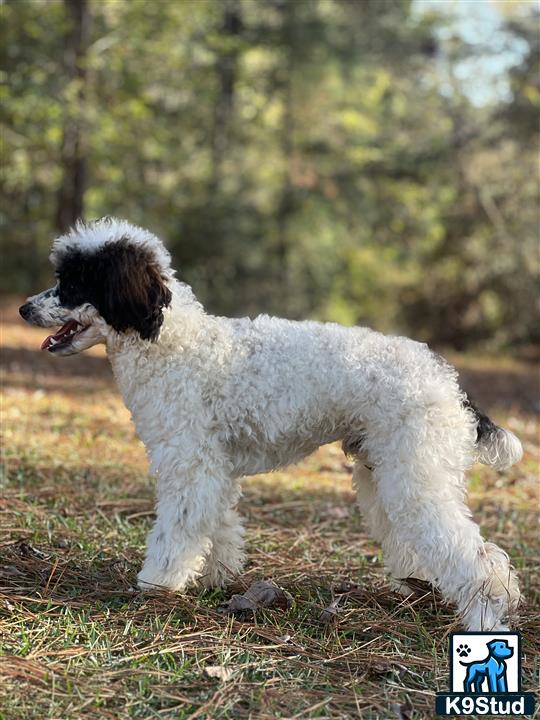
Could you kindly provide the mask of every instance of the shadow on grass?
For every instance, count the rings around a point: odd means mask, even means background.
[[[83,354],[75,357],[57,358],[43,352],[3,346],[1,352],[1,365],[6,375],[4,379],[4,386],[14,387],[30,391],[42,389],[68,393],[89,393],[100,391],[107,387],[114,387],[114,382],[110,365],[107,359]]]
[[[92,558],[74,557],[71,549],[39,546],[22,541],[5,549],[0,570],[3,597],[10,602],[22,603],[29,611],[34,604],[37,610],[59,605],[76,609],[85,609],[152,612],[165,615],[173,611],[188,623],[201,612],[227,624],[226,615],[222,609],[223,602],[233,594],[245,592],[254,581],[269,577],[292,596],[294,605],[293,614],[308,615],[310,624],[323,630],[335,625],[332,618],[321,616],[321,612],[334,598],[339,597],[340,611],[359,609],[386,617],[409,608],[423,609],[428,616],[441,608],[441,598],[431,587],[419,587],[416,597],[406,600],[391,590],[384,580],[381,565],[370,562],[361,572],[344,569],[338,574],[330,572],[317,573],[313,567],[310,573],[298,571],[296,577],[274,570],[269,572],[249,560],[244,571],[224,589],[208,591],[194,585],[181,594],[158,590],[143,593],[136,589],[136,577],[143,556],[128,561],[123,557],[102,557]],[[234,616],[241,621],[250,623],[266,614],[257,612],[256,616],[243,613]],[[285,609],[275,608],[278,616],[286,614]],[[347,622],[343,621],[341,630],[347,630]]]

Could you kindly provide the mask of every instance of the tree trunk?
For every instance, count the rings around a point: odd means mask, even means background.
[[[86,92],[86,58],[90,25],[89,0],[64,0],[65,8],[69,23],[65,41],[65,64],[68,83],[76,86],[76,100],[69,99],[66,106],[61,153],[62,178],[57,197],[57,206],[55,223],[58,230],[64,233],[77,219],[82,217],[86,175],[86,164],[83,127]]]
[[[282,185],[276,218],[277,224],[277,235],[276,252],[280,276],[282,313],[290,314],[290,308],[291,284],[289,262],[289,245],[288,228],[290,217],[295,208],[294,191],[292,180],[292,166],[294,146],[293,137],[294,129],[293,94],[292,82],[295,64],[296,20],[295,3],[287,2],[280,7],[283,15],[283,38],[284,48],[282,74],[283,119],[281,133],[281,150],[284,166]]]
[[[223,41],[223,50],[219,52],[216,61],[216,71],[218,79],[218,93],[214,113],[214,120],[211,144],[212,160],[212,168],[211,189],[214,193],[219,188],[222,178],[222,172],[223,162],[227,154],[234,109],[234,93],[237,69],[237,62],[239,51],[236,41],[242,30],[242,21],[239,0],[223,0],[223,20],[221,30],[221,34]]]

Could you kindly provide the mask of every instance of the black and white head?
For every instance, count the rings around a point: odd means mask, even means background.
[[[147,231],[122,220],[105,218],[91,223],[78,223],[73,230],[55,240],[50,258],[55,270],[57,281],[55,286],[29,298],[19,311],[22,317],[31,324],[41,327],[62,327],[43,341],[42,348],[59,355],[73,355],[120,333],[129,333],[149,342],[157,341],[163,320],[163,309],[169,305],[172,297],[170,288],[174,273],[170,267],[170,255],[158,238]]]

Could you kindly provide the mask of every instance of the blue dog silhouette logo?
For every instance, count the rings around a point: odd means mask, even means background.
[[[514,649],[508,645],[507,639],[494,639],[486,644],[487,655],[483,660],[467,662],[460,659],[460,665],[465,666],[466,670],[463,686],[463,691],[467,693],[504,693],[508,692],[507,672],[506,659],[513,657]],[[456,648],[457,653],[460,658],[470,655],[470,649],[465,643]]]
[[[535,704],[534,693],[522,691],[521,670],[521,637],[519,632],[506,631],[464,632],[451,633],[449,645],[449,691],[439,691],[436,695],[435,708],[437,715],[458,717],[501,716],[516,718],[534,714]]]

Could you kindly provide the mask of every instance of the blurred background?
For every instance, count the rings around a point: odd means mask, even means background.
[[[478,464],[468,472],[468,501],[483,534],[504,547],[518,570],[525,600],[520,624],[524,645],[524,687],[539,694],[536,660],[540,652],[539,478],[540,238],[539,118],[540,98],[540,4],[511,0],[0,0],[2,69],[0,288],[0,507],[0,625],[0,716],[6,720],[173,718],[433,718],[433,691],[440,683],[454,614],[428,590],[411,602],[398,601],[385,583],[380,551],[365,532],[351,488],[352,467],[336,444],[324,447],[295,467],[245,480],[240,510],[248,526],[248,565],[237,585],[221,593],[140,597],[131,593],[154,512],[154,492],[142,443],[138,441],[101,346],[64,360],[38,349],[49,330],[28,326],[17,314],[21,299],[53,284],[48,257],[52,238],[81,218],[118,215],[149,228],[166,240],[180,274],[212,312],[231,315],[266,313],[362,324],[428,341],[458,368],[460,385],[494,421],[518,434],[525,452],[523,461],[504,473]],[[254,625],[234,622],[216,612],[221,600],[263,578],[270,578],[295,597],[291,611],[266,610]]]
[[[116,214],[153,230],[167,241],[180,274],[212,312],[235,315],[269,312],[296,318],[310,317],[404,333],[446,348],[528,349],[538,340],[539,204],[540,6],[535,2],[474,0],[5,0],[2,6],[2,62],[9,83],[3,87],[1,280],[4,294],[34,293],[52,281],[47,259],[51,238],[77,220]]]

